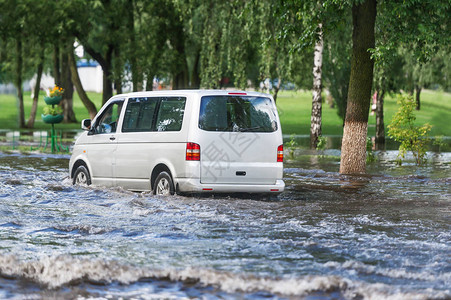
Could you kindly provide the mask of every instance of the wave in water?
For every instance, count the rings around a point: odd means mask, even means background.
[[[56,289],[61,287],[78,285],[83,282],[98,284],[109,284],[114,282],[127,285],[141,280],[150,279],[184,283],[190,285],[198,285],[202,287],[214,287],[228,293],[253,293],[262,291],[277,295],[292,297],[301,297],[317,292],[329,293],[338,292],[345,298],[353,299],[358,298],[371,299],[448,299],[451,295],[448,291],[435,291],[430,289],[404,292],[395,287],[382,284],[371,284],[355,281],[337,276],[308,276],[292,278],[276,278],[260,277],[248,274],[236,274],[228,272],[194,268],[157,270],[149,267],[140,267],[128,265],[113,261],[77,258],[68,255],[50,256],[44,256],[37,260],[26,261],[18,259],[15,255],[0,255],[0,277],[29,280],[38,284],[44,289]]]

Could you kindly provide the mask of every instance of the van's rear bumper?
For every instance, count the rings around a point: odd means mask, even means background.
[[[210,193],[280,193],[284,191],[285,185],[284,180],[276,180],[276,183],[273,185],[261,184],[262,185],[254,184],[202,184],[199,179],[177,178],[176,182],[178,191],[186,193],[203,193],[201,192]]]

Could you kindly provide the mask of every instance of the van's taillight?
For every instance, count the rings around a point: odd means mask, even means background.
[[[200,159],[200,145],[198,144],[189,142],[188,144],[187,142],[186,153],[186,160],[189,161],[199,161]]]
[[[283,162],[283,145],[279,145],[281,146],[278,146],[277,151],[277,162]]]

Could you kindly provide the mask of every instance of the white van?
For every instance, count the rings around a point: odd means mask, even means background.
[[[281,127],[274,101],[270,95],[253,92],[233,92],[221,90],[174,90],[131,93],[114,96],[103,106],[92,122],[88,119],[82,121],[82,127],[85,131],[76,141],[70,161],[69,170],[73,184],[92,184],[106,186],[118,186],[135,191],[152,191],[156,194],[195,193],[203,192],[218,193],[224,192],[267,193],[279,193],[284,190],[283,173],[283,145]]]

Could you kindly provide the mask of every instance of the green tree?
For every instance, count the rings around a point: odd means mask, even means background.
[[[416,105],[412,96],[407,96],[399,95],[397,101],[399,108],[388,128],[389,128],[388,132],[389,136],[400,143],[398,157],[398,163],[401,164],[407,151],[411,151],[415,159],[417,165],[420,165],[424,163],[428,144],[431,140],[426,136],[431,129],[431,125],[427,124],[420,126],[414,125],[416,118],[413,112]]]
[[[299,53],[294,49],[297,41],[296,26],[297,18],[293,11],[289,9],[287,2],[283,1],[259,1],[257,4],[257,21],[254,25],[256,33],[260,33],[259,38],[261,42],[256,42],[261,45],[258,47],[259,53],[259,75],[254,85],[259,87],[259,82],[268,79],[273,83],[272,92],[274,100],[277,101],[277,96],[284,82],[294,81],[293,71],[296,66],[297,62],[295,58]]]
[[[23,25],[27,23],[25,19],[27,8],[25,1],[20,1],[6,0],[1,2],[0,3],[0,10],[1,14],[0,21],[0,31],[4,47],[8,49],[15,49],[12,51],[7,51],[6,55],[3,57],[6,61],[3,66],[5,71],[7,72],[14,83],[17,91],[18,123],[19,128],[25,128],[25,117],[24,108],[23,89],[24,71],[23,52],[24,36],[26,36],[26,26]]]

